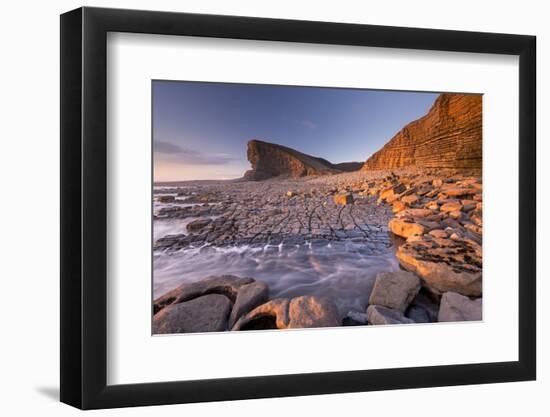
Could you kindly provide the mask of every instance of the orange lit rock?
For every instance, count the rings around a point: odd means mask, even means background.
[[[363,170],[382,169],[387,169],[412,166],[419,167],[473,169],[481,169],[482,153],[482,95],[452,94],[441,94],[436,100],[428,113],[419,119],[408,124],[402,129],[381,149],[370,157],[365,163]]]

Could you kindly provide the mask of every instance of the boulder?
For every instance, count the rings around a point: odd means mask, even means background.
[[[270,300],[270,301],[257,307],[247,314],[239,319],[232,328],[232,330],[255,330],[278,329],[287,329],[289,322],[288,312],[290,301],[285,298]]]
[[[400,183],[399,184],[393,185],[381,191],[379,195],[379,200],[381,201],[385,201],[389,203],[393,202],[397,197],[398,195],[402,193],[406,190],[406,186],[404,184]]]
[[[395,218],[389,221],[388,228],[396,235],[406,238],[410,236],[416,235],[420,235],[424,234],[425,230],[424,226],[414,222],[406,219],[401,219]]]
[[[350,193],[341,193],[343,194],[338,194],[334,196],[334,200],[335,204],[340,205],[346,205],[351,204],[354,202],[353,195]]]
[[[153,317],[153,334],[171,334],[180,333],[213,332],[227,330],[228,319],[232,303],[226,296],[217,294],[208,294],[183,303],[173,304],[163,309]]]
[[[224,295],[233,302],[237,300],[237,294],[240,288],[255,281],[251,278],[242,278],[230,275],[224,275],[222,276],[210,276],[196,282],[183,284],[158,298],[154,302],[154,312],[155,314],[168,305],[180,303],[208,294],[219,294]]]
[[[462,242],[454,242],[449,239],[455,246],[444,248],[439,247],[435,242],[413,242],[402,245],[398,250],[396,254],[400,264],[405,269],[418,274],[429,288],[439,293],[454,291],[464,295],[481,297],[482,289],[482,271],[474,251],[468,254],[468,261],[459,249],[465,250]]]
[[[252,283],[244,285],[238,289],[236,299],[229,320],[229,327],[231,328],[240,317],[268,300],[269,292],[267,285],[262,282],[257,281]]]
[[[367,309],[368,323],[371,325],[377,325],[400,324],[410,324],[415,322],[409,318],[405,317],[400,311],[392,309],[377,305],[369,305]]]
[[[282,298],[269,301],[257,307],[244,316],[239,319],[232,328],[232,330],[254,330],[277,329],[304,328],[331,327],[341,326],[341,319],[334,303],[329,298],[313,296],[300,296],[290,300]]]
[[[419,199],[417,195],[413,194],[409,195],[408,195],[402,198],[401,199],[402,202],[408,205],[410,205],[415,203],[420,200]]]
[[[390,308],[395,309],[401,312],[405,312],[411,302],[417,295],[421,287],[420,279],[413,273],[405,271],[398,271],[396,272],[384,272],[377,275],[369,300],[369,304],[374,305],[378,305]]]
[[[332,301],[325,297],[307,296],[301,296],[291,300],[289,307],[289,323],[288,328],[306,328],[329,327],[336,327],[341,325],[341,321],[336,306]]]
[[[392,212],[394,213],[398,213],[406,209],[406,205],[402,202],[398,200],[396,201],[394,201],[392,207]]]
[[[471,321],[478,321],[482,320],[482,298],[473,299],[454,292],[446,292],[442,296],[438,319],[439,322]]]

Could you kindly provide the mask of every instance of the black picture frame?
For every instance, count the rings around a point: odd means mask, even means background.
[[[82,409],[104,408],[322,394],[532,380],[536,378],[536,127],[536,38],[532,36],[303,21],[83,7],[61,15],[61,319],[61,401]],[[108,32],[121,32],[277,41],[514,55],[519,56],[519,294],[519,361],[506,362],[266,376],[107,386],[107,303],[106,267],[107,221],[107,180],[106,41]]]

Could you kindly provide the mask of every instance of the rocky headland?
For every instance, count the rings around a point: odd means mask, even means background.
[[[247,156],[252,168],[244,174],[244,179],[252,181],[264,180],[275,177],[297,178],[308,176],[314,176],[355,171],[362,168],[363,164],[359,162],[346,162],[334,164],[325,159],[309,155],[284,146],[259,140],[250,140],[247,145]]]
[[[251,141],[248,146],[248,156],[253,169],[245,174],[245,181],[188,184],[172,188],[170,196],[155,194],[155,200],[167,199],[166,204],[155,213],[156,219],[190,219],[184,232],[161,237],[155,242],[154,251],[168,254],[191,249],[206,251],[210,248],[245,246],[292,248],[302,245],[323,246],[338,242],[354,242],[371,254],[391,252],[400,268],[379,273],[364,295],[368,301],[360,310],[342,311],[330,296],[305,295],[294,297],[272,297],[268,286],[257,278],[228,275],[210,276],[191,283],[184,283],[154,300],[153,333],[172,333],[235,330],[282,329],[352,325],[402,324],[482,320],[482,245],[481,96],[442,94],[427,115],[405,127],[358,170],[346,172],[327,161],[267,142]]]

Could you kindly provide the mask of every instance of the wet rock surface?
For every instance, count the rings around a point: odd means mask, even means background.
[[[259,248],[263,254],[274,253],[275,258],[303,247],[310,248],[303,255],[326,283],[326,290],[321,294],[298,296],[292,293],[281,296],[271,293],[272,283],[268,285],[257,277],[216,276],[181,285],[157,298],[154,304],[154,328],[162,332],[219,331],[210,329],[239,330],[282,329],[352,325],[429,323],[437,321],[479,320],[482,294],[482,266],[483,198],[480,171],[399,169],[392,171],[367,171],[293,179],[281,178],[258,182],[243,181],[185,185],[169,190],[176,198],[155,207],[155,222],[182,222],[182,233],[171,233],[157,239],[154,245],[155,253],[169,254],[190,251],[206,256],[212,250],[223,248]],[[345,310],[336,305],[338,294],[330,291],[330,275],[336,271],[326,266],[332,262],[344,268],[354,254],[330,257],[330,244],[351,242],[371,254],[391,254],[401,270],[390,268],[370,285],[359,284],[365,303]],[[194,312],[199,299],[211,295],[223,296],[230,302],[227,312],[221,299],[216,298],[216,307],[201,319]],[[182,316],[183,312],[195,317],[198,324],[194,327],[187,322],[175,324]],[[325,248],[326,254],[316,254],[314,248]]]
[[[159,222],[177,219],[190,219],[182,234],[155,242],[155,250],[179,250],[183,248],[210,245],[218,247],[237,245],[269,244],[276,245],[283,244],[294,245],[314,241],[340,241],[348,239],[378,244],[386,248],[391,245],[386,226],[391,216],[391,208],[374,204],[374,197],[359,194],[363,189],[348,190],[344,184],[339,185],[336,176],[320,178],[316,181],[306,180],[274,180],[259,182],[222,183],[198,187],[187,190],[177,190],[181,193],[188,192],[188,201],[201,201],[195,205],[162,207],[156,213],[155,221]]]

